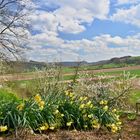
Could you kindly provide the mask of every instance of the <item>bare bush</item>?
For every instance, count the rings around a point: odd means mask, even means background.
[[[81,79],[77,86],[74,88],[75,92],[79,94],[83,94],[89,96],[98,102],[98,101],[103,100],[103,99],[108,101],[111,106],[116,106],[123,109],[129,109],[130,107],[128,101],[129,97],[132,92],[133,86],[134,88],[133,82],[132,82],[135,77],[136,76],[131,76],[130,73],[125,73],[125,72],[121,75],[117,76],[101,75],[95,75],[92,73],[84,72],[80,72],[79,75],[80,79]]]

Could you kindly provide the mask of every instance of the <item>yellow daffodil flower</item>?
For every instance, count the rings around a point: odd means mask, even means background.
[[[40,127],[39,126],[39,130],[44,131],[44,130],[48,130],[49,128],[49,127],[48,123],[44,123],[44,125]]]
[[[100,105],[107,105],[108,103],[109,102],[105,100],[101,100],[100,103]]]
[[[93,108],[93,104],[92,104],[88,107]]]
[[[69,92],[67,91],[65,91],[65,95],[68,96],[69,94]]]
[[[7,126],[6,126],[0,126],[0,132],[4,132],[9,129],[8,128]]]
[[[61,117],[64,117],[64,114],[61,114]]]
[[[53,130],[56,128],[54,126],[49,126],[51,127],[48,129]]]
[[[74,93],[70,92],[69,94],[69,98],[70,96],[72,98],[74,95]]]
[[[101,127],[99,123],[95,124],[93,124],[92,127],[98,129]]]
[[[82,109],[85,107],[85,104],[81,104],[79,108]]]
[[[106,111],[108,110],[108,106],[107,105],[103,107],[103,110]]]
[[[103,105],[104,103],[104,101],[102,99],[100,102],[100,105]]]
[[[80,97],[79,99],[81,102],[84,98],[85,97]]]
[[[111,126],[111,131],[114,133],[118,131],[118,127],[114,124],[111,124],[110,128]]]
[[[118,110],[115,109],[113,109],[112,112],[114,113]]]
[[[40,106],[39,109],[42,110],[44,109],[44,106]]]
[[[69,122],[68,123],[67,121],[66,126],[70,127],[71,126],[73,122],[71,121]]]
[[[97,124],[98,123],[98,119],[94,119],[92,122],[92,124]]]
[[[57,110],[53,113],[56,114],[60,113],[59,112],[59,110]]]
[[[119,121],[115,124],[120,125],[123,123],[120,121]]]
[[[90,114],[89,116],[88,114],[88,118],[92,118],[93,116],[93,114]]]
[[[89,100],[86,104],[87,108],[88,107],[90,106],[92,102],[90,101]]]
[[[21,103],[21,104],[17,106],[17,108],[19,111],[23,110],[24,106],[24,103]]]
[[[37,95],[35,95],[34,99],[37,103],[41,102],[41,97],[38,93]]]
[[[83,101],[87,100],[88,98],[87,97],[83,97]]]
[[[38,106],[44,106],[45,104],[45,102],[44,101],[40,101],[38,104],[40,105]]]
[[[88,125],[84,125],[84,128],[88,128]]]

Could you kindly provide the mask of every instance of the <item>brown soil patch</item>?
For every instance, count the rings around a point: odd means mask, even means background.
[[[140,140],[140,116],[138,116],[136,120],[133,121],[127,120],[125,118],[123,128],[122,127],[122,132],[119,134],[111,134],[113,133],[106,131],[108,130],[101,130],[96,132],[94,131],[74,131],[62,130],[55,132],[49,132],[45,134],[27,135],[21,136],[17,138],[16,139],[12,137],[4,138],[0,138],[0,140]]]

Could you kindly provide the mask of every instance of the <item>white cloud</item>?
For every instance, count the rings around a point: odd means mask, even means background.
[[[136,25],[134,26],[140,27],[140,4],[136,4],[138,5],[133,6],[128,9],[117,9],[117,12],[113,14],[110,18],[111,20],[116,21],[123,22],[129,24]]]
[[[31,36],[30,40],[30,45],[32,50],[27,53],[28,58],[40,61],[51,61],[55,60],[66,61],[70,60],[71,61],[76,61],[79,57],[83,60],[90,61],[96,61],[113,57],[117,56],[132,55],[139,55],[140,49],[140,34],[133,36],[119,37],[121,36],[114,36],[114,37],[109,34],[105,34],[98,36],[96,36],[91,39],[71,40],[66,40],[62,39],[59,33],[60,32],[77,34],[82,32],[86,30],[86,24],[91,24],[94,20],[96,18],[101,20],[108,19],[108,17],[110,6],[110,0],[64,0],[43,0],[40,2],[38,2],[38,8],[49,7],[53,8],[49,12],[44,10],[38,10],[30,16],[31,21],[34,29],[37,33]],[[128,9],[119,9],[109,18],[114,21],[118,21],[132,24],[140,27],[140,4],[136,4],[138,5],[134,5]],[[127,3],[130,1],[123,0],[122,4]]]
[[[117,3],[117,5],[130,4],[135,4],[139,2],[140,2],[140,0],[118,0]]]
[[[108,34],[104,34],[104,35],[94,37],[93,39],[72,40],[71,41],[65,40],[65,41],[59,38],[49,38],[50,42],[45,40],[44,39],[43,35],[42,35],[36,39],[36,49],[32,50],[28,55],[32,56],[32,59],[46,61],[46,60],[50,61],[57,60],[66,61],[70,60],[71,61],[75,61],[79,59],[77,58],[81,58],[82,60],[91,61],[96,61],[104,59],[108,59],[112,57],[128,55],[139,55],[140,49],[140,34],[139,34],[132,36],[128,36],[123,38],[119,36],[116,36],[112,37],[112,36]],[[43,46],[43,44],[37,44],[37,42],[41,42],[45,44],[46,47],[41,49],[40,50],[39,46]]]
[[[42,1],[41,1],[39,6],[38,7],[42,8],[43,5],[48,7],[54,5],[57,7],[56,9],[49,12],[43,10],[39,10],[31,16],[32,23],[35,29],[37,29],[43,31],[53,31],[57,33],[59,31],[68,33],[72,33],[76,34],[82,32],[86,29],[84,24],[90,24],[93,22],[94,18],[102,19],[106,19],[108,15],[110,7],[110,1],[108,0],[70,0],[72,1],[67,0],[63,1],[65,0],[53,0],[44,1],[46,0]]]

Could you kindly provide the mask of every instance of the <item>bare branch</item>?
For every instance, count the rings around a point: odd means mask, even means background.
[[[15,59],[18,53],[21,49],[19,49],[23,47],[24,41],[22,40],[25,40],[27,36],[26,32],[27,30],[27,15],[28,17],[26,10],[24,10],[26,7],[26,2],[24,3],[23,1],[19,0],[1,0],[0,5],[0,41],[0,55],[5,56],[3,55],[7,55],[7,53],[3,51],[5,50],[12,54],[12,57],[13,55]],[[1,56],[0,57],[1,59]]]
[[[1,5],[0,8],[1,9],[12,3],[15,3],[17,1],[15,0],[11,1],[8,2],[3,4],[4,5],[0,4]],[[4,0],[1,2],[3,3],[4,1]]]

